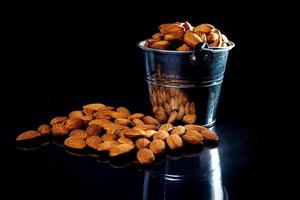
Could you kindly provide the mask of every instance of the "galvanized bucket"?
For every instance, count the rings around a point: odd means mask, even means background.
[[[145,77],[149,87],[150,99],[154,116],[162,123],[174,123],[182,121],[186,123],[197,123],[209,127],[213,126],[216,120],[216,112],[228,56],[229,52],[235,45],[232,41],[227,47],[220,47],[208,48],[202,43],[198,44],[193,51],[175,51],[155,49],[144,47],[145,40],[137,44],[142,52],[145,68]]]

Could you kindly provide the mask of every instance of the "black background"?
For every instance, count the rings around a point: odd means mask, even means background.
[[[12,146],[14,137],[20,132],[35,127],[57,115],[62,115],[86,103],[99,101],[109,105],[123,105],[129,107],[133,112],[143,111],[147,112],[147,87],[143,77],[143,66],[136,43],[141,40],[149,37],[157,30],[157,26],[162,23],[178,21],[188,21],[192,24],[211,23],[221,30],[228,38],[236,43],[236,47],[230,52],[218,112],[218,123],[230,127],[243,127],[249,135],[240,137],[251,138],[243,152],[251,148],[252,154],[251,164],[245,165],[239,165],[237,175],[233,175],[234,180],[230,180],[234,199],[240,199],[251,192],[250,198],[262,193],[267,196],[264,185],[273,181],[268,181],[269,175],[264,172],[268,165],[262,163],[269,158],[266,151],[262,150],[262,142],[267,136],[261,134],[258,128],[267,108],[266,93],[271,93],[275,87],[270,87],[271,79],[266,79],[266,74],[273,76],[270,72],[271,67],[274,71],[281,61],[275,59],[278,52],[273,48],[275,44],[271,40],[277,37],[273,35],[266,39],[259,33],[275,28],[280,21],[276,16],[276,11],[263,5],[251,3],[214,3],[219,5],[214,7],[209,1],[206,6],[201,2],[171,2],[165,3],[149,2],[139,8],[128,3],[119,3],[115,2],[110,5],[95,6],[71,5],[13,5],[5,16],[5,21],[8,45],[4,55],[7,61],[5,66],[6,70],[2,75],[1,84],[3,108],[1,118],[3,122],[2,131],[9,142],[4,144]],[[13,159],[13,154],[6,154],[7,169],[12,177],[17,168],[16,164],[22,163],[30,173],[34,172],[34,162],[28,165]],[[8,188],[20,188],[22,184],[14,184],[23,181],[30,176],[23,176],[14,178]],[[47,172],[48,179],[54,173]],[[269,46],[268,51],[265,50],[262,46]],[[46,181],[41,184],[49,185]],[[67,185],[62,183],[63,188]]]

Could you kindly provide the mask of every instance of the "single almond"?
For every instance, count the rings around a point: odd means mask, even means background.
[[[74,137],[70,136],[72,137],[68,137],[64,142],[65,145],[70,148],[79,149],[84,149],[86,147],[86,143],[85,142],[82,138],[78,137]]]
[[[219,141],[219,139],[218,135],[214,132],[208,129],[204,130],[203,129],[200,133],[205,139],[206,140],[215,142]]]
[[[149,138],[154,137],[152,136],[158,132],[155,130],[145,130],[145,133],[143,135],[144,137]]]
[[[144,115],[143,113],[136,113],[132,114],[129,118],[131,120],[136,119],[134,118],[141,119],[145,116]]]
[[[72,130],[69,135],[69,136],[78,137],[79,137],[85,140],[88,136],[88,133],[87,135],[86,131],[79,129],[74,129],[76,130]]]
[[[148,139],[144,138],[140,138],[136,140],[135,143],[136,148],[139,149],[147,148],[149,146],[150,142]]]
[[[196,32],[202,32],[206,34],[208,34],[213,30],[216,28],[210,24],[205,23],[207,24],[202,24],[195,27],[193,31]]]
[[[114,135],[109,133],[107,133],[103,135],[102,134],[101,138],[104,142],[109,141],[115,140],[116,139]]]
[[[184,106],[182,105],[180,105],[179,108],[177,115],[176,120],[181,120],[183,117],[185,113],[184,108]]]
[[[149,149],[145,148],[141,149],[137,152],[137,158],[139,162],[139,163],[144,164],[149,164],[155,161],[155,157],[153,152]]]
[[[194,124],[187,124],[189,125],[184,125],[185,129],[188,130],[196,130],[201,133],[203,130],[207,130],[207,128],[203,126]]]
[[[52,135],[55,136],[63,136],[68,134],[68,131],[63,124],[59,123],[59,124],[57,123],[53,125],[52,128]]]
[[[31,130],[28,131],[24,132],[17,136],[16,141],[23,141],[33,139],[38,137],[42,135],[37,131]]]
[[[160,40],[155,42],[151,45],[151,48],[160,49],[164,50],[169,48],[170,44],[168,41],[164,40]]]
[[[69,114],[70,119],[72,117],[79,117],[84,116],[84,113],[83,112],[79,110],[74,110],[76,111],[73,111],[70,113]]]
[[[185,127],[180,125],[176,127],[172,130],[171,134],[174,134],[181,135],[185,133]]]
[[[169,133],[167,131],[163,130],[159,130],[158,132],[153,135],[153,139],[157,139],[164,140],[169,136]]]
[[[162,36],[162,34],[160,33],[156,33],[152,35],[152,39],[156,40],[160,40]]]
[[[100,103],[92,103],[90,104],[84,105],[83,108],[88,108],[96,111],[104,107],[106,107],[104,104]]]
[[[90,148],[97,149],[97,148],[99,145],[100,144],[103,142],[101,138],[100,137],[96,135],[91,135],[93,136],[89,136],[86,140],[87,147],[88,145]]]
[[[177,48],[175,49],[178,51],[190,51],[191,49],[187,44],[183,44]]]
[[[157,139],[153,140],[150,144],[150,146],[149,146],[151,151],[156,154],[158,153],[162,153],[164,151],[165,147],[165,143],[164,141],[159,139]]]
[[[167,131],[167,132],[171,131],[174,127],[172,124],[168,123],[166,124],[164,124],[160,126],[159,131],[162,130]]]
[[[104,129],[100,128],[102,127],[96,124],[92,124],[90,125],[86,128],[86,132],[88,136],[96,136],[101,134],[103,130]]]
[[[183,39],[186,44],[194,48],[195,48],[195,47],[199,42],[203,42],[201,38],[196,34],[191,31],[186,31],[185,35],[184,33],[184,37]]]
[[[134,147],[134,144],[132,140],[128,138],[124,137],[120,137],[117,141],[118,142],[121,144],[127,144],[133,147]]]
[[[38,132],[42,135],[46,135],[51,134],[51,130],[52,132],[51,127],[52,126],[46,125],[48,124],[44,124],[38,127]]]
[[[128,113],[123,112],[111,111],[111,112],[110,116],[115,119],[119,118],[123,118],[126,119],[130,117],[130,114]]]
[[[122,131],[122,134],[126,137],[130,138],[134,138],[142,136],[145,134],[145,131],[144,131],[140,129],[129,129],[131,130],[126,130]]]
[[[145,124],[149,124],[156,125],[157,126],[161,124],[154,118],[150,116],[145,116],[143,119],[143,120]]]
[[[109,156],[112,157],[118,156],[122,154],[124,154],[129,152],[134,148],[130,145],[126,144],[118,144],[116,145],[115,145],[110,148],[109,149]]]
[[[183,146],[183,142],[181,138],[181,137],[176,134],[173,134],[169,135],[166,139],[166,141],[170,149],[173,149],[171,150],[179,148]]]
[[[70,118],[65,121],[63,123],[66,129],[70,130],[79,129],[83,127],[84,123],[84,121],[82,119],[78,118]]]
[[[191,124],[195,123],[196,119],[196,115],[194,114],[188,114],[190,115],[185,115],[183,118],[183,122],[188,123],[186,124]]]
[[[125,107],[119,107],[115,110],[118,112],[125,113],[129,115],[131,115],[130,111]]]
[[[60,116],[56,117],[55,117],[50,121],[50,125],[53,125],[57,123],[61,123],[68,119],[68,117]]]
[[[203,144],[204,137],[197,131],[195,130],[187,130],[185,134],[181,136],[183,140],[183,141],[193,144]]]
[[[177,112],[176,111],[172,111],[171,115],[170,115],[168,120],[167,123],[171,123],[171,124],[175,122],[177,117]]]
[[[122,118],[118,118],[114,120],[114,123],[126,126],[132,126],[133,124],[131,120]]]
[[[100,151],[106,151],[108,150],[115,145],[119,144],[118,143],[117,141],[113,140],[109,141],[108,141],[101,143],[97,146],[97,150]]]
[[[145,125],[143,121],[140,119],[134,118],[132,121],[135,126],[141,126]]]

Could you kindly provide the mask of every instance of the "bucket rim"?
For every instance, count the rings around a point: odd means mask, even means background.
[[[176,54],[190,54],[194,52],[195,51],[184,51],[166,50],[157,49],[146,47],[145,48],[144,44],[148,39],[140,41],[137,44],[138,47],[146,51],[159,52],[163,53]],[[228,42],[230,45],[226,47],[221,47],[203,48],[203,49],[207,51],[214,52],[219,52],[228,51],[235,47],[235,43],[231,41]]]

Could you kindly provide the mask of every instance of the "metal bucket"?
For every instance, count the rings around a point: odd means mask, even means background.
[[[175,51],[155,49],[144,47],[145,40],[137,44],[142,52],[145,68],[145,77],[149,87],[150,99],[154,116],[162,123],[182,121],[186,123],[197,123],[209,127],[213,126],[216,120],[216,112],[228,56],[229,52],[235,45],[233,42],[229,42],[229,46],[223,47],[207,48],[204,43],[200,43],[196,46],[194,51]]]

